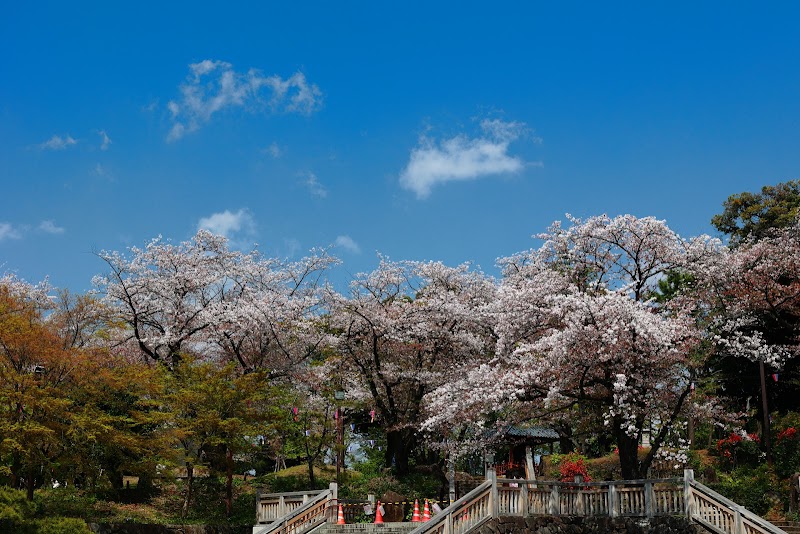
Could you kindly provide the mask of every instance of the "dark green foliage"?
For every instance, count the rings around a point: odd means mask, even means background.
[[[92,530],[88,526],[84,520],[74,518],[56,517],[35,520],[32,525],[33,532],[45,534],[91,534]]]
[[[695,281],[694,275],[676,270],[669,270],[665,279],[658,280],[658,290],[654,296],[655,300],[660,303],[665,303],[676,297],[679,293],[691,290],[694,287]]]
[[[757,468],[747,467],[741,467],[728,474],[721,474],[719,483],[709,483],[710,487],[729,499],[743,506],[753,513],[763,516],[772,506],[774,500],[781,496],[776,490],[778,482],[770,471],[767,465],[761,465]]]
[[[226,483],[224,477],[206,477],[195,479],[195,503],[183,521],[190,523],[241,525],[255,524],[255,493],[251,491],[235,491],[230,516],[226,516],[225,509],[219,505],[225,497],[226,489]]]
[[[27,500],[24,492],[12,489],[4,486],[0,486],[0,532],[12,532],[21,531],[22,529],[33,516],[36,510],[35,504]]]
[[[758,436],[753,434],[745,436],[737,433],[733,433],[722,439],[718,440],[714,451],[719,457],[720,464],[723,469],[728,470],[744,466],[755,467],[759,462],[762,456],[759,447],[759,440]]]
[[[791,412],[783,416],[778,416],[774,418],[773,434],[776,436],[774,442],[773,454],[776,474],[782,478],[788,478],[795,473],[800,472],[800,413]]]
[[[90,534],[91,531],[84,520],[67,517],[62,517],[51,510],[43,510],[34,502],[27,500],[24,492],[6,487],[0,485],[0,533],[35,534],[41,533],[54,534]],[[47,517],[36,519],[35,515]]]
[[[747,192],[731,195],[723,204],[724,209],[723,213],[715,215],[712,219],[712,224],[721,232],[731,237],[731,243],[736,244],[746,240],[758,240],[770,234],[773,229],[784,228],[794,224],[800,209],[800,180],[793,180],[772,186],[768,185],[762,187],[761,193],[753,193]]]
[[[39,511],[39,515],[43,517],[53,517],[57,516],[76,517],[86,517],[87,512],[91,511],[97,501],[97,496],[93,493],[78,490],[73,487],[65,487],[52,490],[36,492],[35,497],[35,501]]]

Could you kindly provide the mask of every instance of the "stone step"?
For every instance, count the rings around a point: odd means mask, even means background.
[[[357,523],[340,525],[329,523],[317,531],[320,534],[406,534],[417,528],[422,523],[404,522],[387,522],[382,524],[366,523]]]
[[[776,520],[777,521],[771,521],[772,524],[778,527],[784,531],[788,534],[800,534],[800,522]]]

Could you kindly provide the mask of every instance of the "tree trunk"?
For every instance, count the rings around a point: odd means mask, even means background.
[[[31,466],[28,471],[28,475],[26,479],[26,494],[27,500],[32,501],[34,496],[35,478],[35,470],[33,466]]]
[[[414,447],[416,437],[413,430],[406,429],[402,430],[392,430],[387,433],[387,447],[385,457],[386,466],[394,469],[397,475],[403,476],[409,472],[409,459]]]
[[[565,454],[573,452],[575,449],[575,443],[573,439],[572,433],[572,429],[567,425],[559,425],[555,427],[559,437],[559,450],[561,454]]]
[[[187,476],[187,485],[182,511],[182,517],[186,517],[191,501],[192,497],[193,485],[193,466],[190,462],[186,462]]]
[[[226,450],[226,497],[225,501],[226,509],[226,517],[230,517],[232,513],[232,501],[233,503],[232,488],[233,472],[234,464],[232,451],[229,446]]]
[[[15,489],[20,489],[20,482],[21,478],[20,473],[21,466],[20,455],[15,449],[12,455],[12,459],[10,469],[10,486]]]
[[[641,478],[640,467],[638,457],[638,438],[629,436],[621,426],[621,421],[615,421],[617,442],[622,479],[627,480],[633,480]]]
[[[309,455],[305,458],[307,458],[307,462],[309,479],[309,488],[316,488],[316,483],[314,471],[314,459]]]

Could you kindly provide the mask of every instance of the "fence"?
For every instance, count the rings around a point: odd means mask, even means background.
[[[486,481],[418,527],[411,534],[466,534],[494,518],[505,516],[527,516],[539,515],[560,516],[651,517],[667,515],[684,516],[717,534],[786,534],[782,530],[694,480],[693,470],[686,470],[683,478],[675,478],[593,482],[566,482],[496,478],[494,471],[489,469]],[[260,534],[303,534],[327,521],[336,522],[337,489],[336,484],[331,484],[330,490],[259,495],[257,499],[257,515],[259,524],[265,527]]]

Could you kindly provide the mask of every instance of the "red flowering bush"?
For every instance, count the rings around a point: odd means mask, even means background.
[[[720,458],[722,468],[728,470],[743,465],[756,465],[760,457],[760,451],[759,447],[760,439],[756,434],[740,434],[733,431],[728,437],[718,440],[716,447],[716,451]]]
[[[588,473],[588,470],[583,456],[576,453],[571,453],[564,456],[559,464],[560,476],[560,480],[563,482],[573,482],[576,476],[581,476],[585,482],[590,482],[591,478]]]
[[[774,452],[775,468],[778,475],[785,478],[790,476],[796,472],[800,472],[800,433],[795,426],[789,426],[778,433],[773,451]]]

